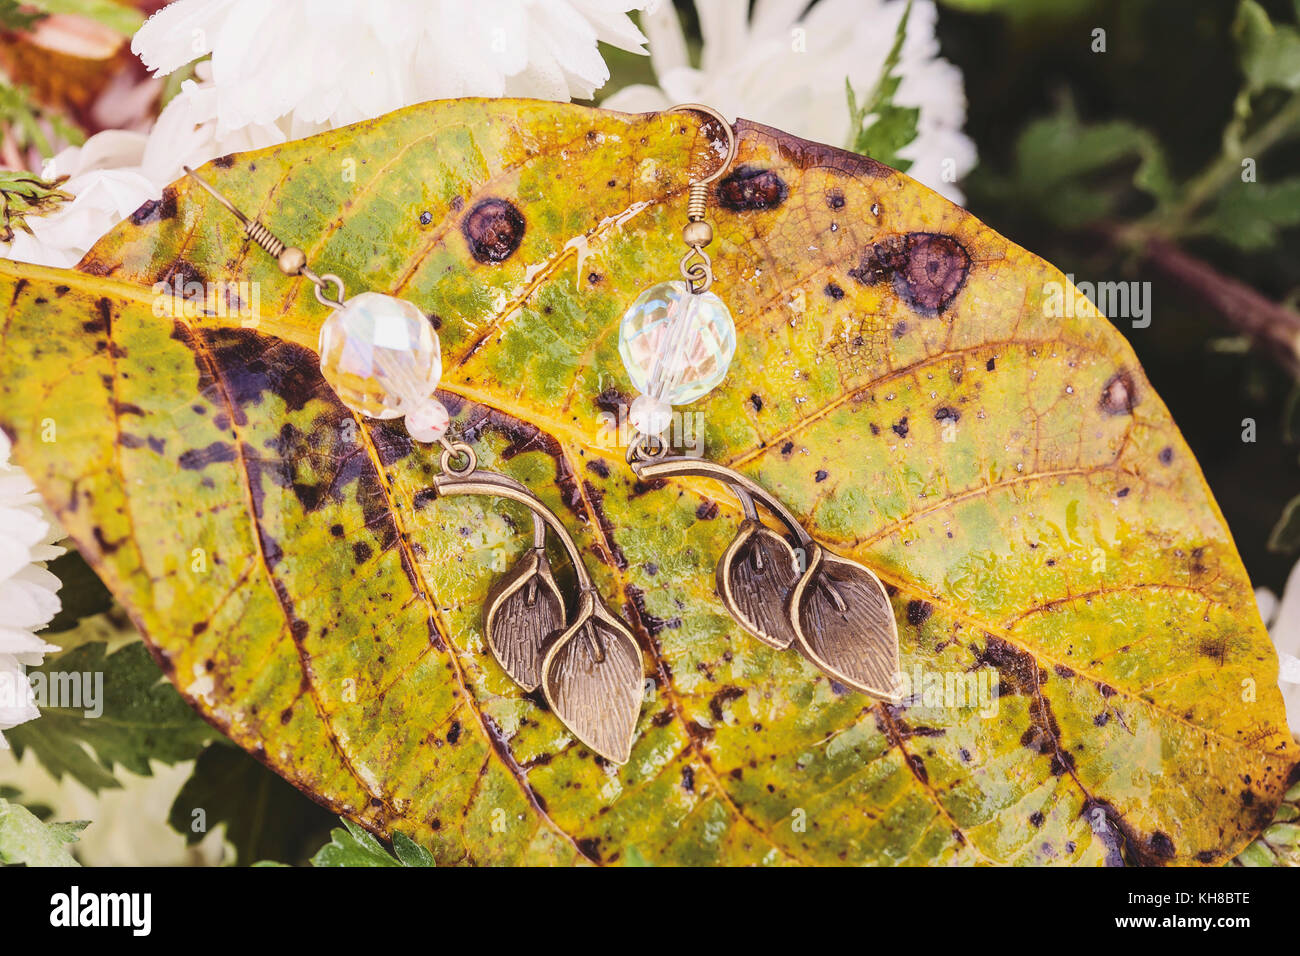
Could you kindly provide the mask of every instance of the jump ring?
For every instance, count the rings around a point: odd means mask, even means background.
[[[333,309],[340,309],[345,301],[344,284],[338,276],[333,274],[326,274],[318,276],[304,269],[303,274],[313,282],[315,296],[321,304]],[[326,283],[332,284],[336,290],[336,296],[333,300],[323,294],[323,289]]]
[[[653,436],[638,432],[629,445],[626,460],[635,469],[636,465],[652,462],[665,457],[669,450],[668,442],[661,436]]]
[[[444,449],[440,458],[440,465],[443,472],[451,476],[462,477],[467,476],[477,468],[477,457],[472,447],[464,443],[444,443]],[[465,457],[466,465],[461,468],[454,468],[451,464],[452,459]]]

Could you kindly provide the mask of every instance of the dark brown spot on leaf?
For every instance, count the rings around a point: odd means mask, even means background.
[[[908,623],[915,627],[921,626],[930,618],[933,612],[933,606],[928,602],[921,600],[913,600],[908,602],[906,611]]]
[[[508,201],[500,198],[487,198],[476,203],[462,221],[462,231],[467,241],[471,255],[480,263],[498,263],[506,260],[520,247],[525,231],[525,220],[518,208]]]
[[[1103,387],[1100,402],[1101,409],[1109,415],[1129,414],[1139,401],[1133,378],[1129,372],[1121,371],[1112,376]]]
[[[172,218],[177,212],[176,191],[170,186],[164,190],[161,198],[157,200],[147,200],[132,213],[130,217],[132,224],[139,226]]]
[[[223,463],[236,461],[237,455],[236,449],[228,443],[219,441],[211,444],[201,449],[191,449],[184,452],[179,456],[179,464],[182,469],[191,470],[200,470],[214,463]]]
[[[729,211],[753,211],[778,208],[788,196],[788,188],[783,180],[774,171],[743,164],[721,181],[717,189],[718,204]]]
[[[872,285],[888,280],[892,281],[894,291],[919,313],[929,316],[938,315],[948,306],[963,286],[970,264],[970,256],[962,245],[950,236],[928,233],[911,233],[871,245],[864,251],[858,264],[848,274],[861,284]]]

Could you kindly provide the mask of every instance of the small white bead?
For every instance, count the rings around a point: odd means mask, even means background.
[[[425,443],[436,442],[445,435],[449,422],[448,410],[437,399],[429,398],[428,400],[407,412],[405,418],[405,423],[408,433],[414,440]]]
[[[651,396],[642,394],[634,400],[629,411],[629,421],[639,432],[651,436],[658,436],[669,430],[671,424],[672,406]]]

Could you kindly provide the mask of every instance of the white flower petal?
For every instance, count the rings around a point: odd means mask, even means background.
[[[679,37],[657,25],[670,16],[666,12],[645,17],[652,59],[662,98],[655,98],[642,88],[629,88],[610,97],[604,105],[630,111],[689,101],[708,103],[730,118],[741,116],[816,141],[845,146],[850,132],[845,83],[846,77],[861,97],[869,95],[880,75],[907,0],[821,0],[810,7],[802,0],[759,0],[750,12],[747,0],[696,0],[704,42],[698,70],[685,64]],[[909,175],[956,202],[962,198],[954,182],[975,165],[975,145],[961,132],[966,118],[961,71],[940,59],[934,29],[937,13],[931,0],[915,0],[896,73],[901,77],[896,102],[919,109],[917,138],[899,156],[912,162]]]

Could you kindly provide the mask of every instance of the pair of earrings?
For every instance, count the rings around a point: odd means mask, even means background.
[[[485,495],[510,499],[529,508],[533,523],[533,547],[492,587],[483,610],[484,633],[494,657],[515,682],[529,692],[540,687],[551,710],[580,741],[608,760],[624,764],[629,756],[642,701],[643,658],[631,630],[599,596],[575,542],[559,518],[520,482],[479,466],[471,446],[447,439],[448,412],[434,396],[442,372],[439,340],[420,308],[408,301],[370,291],[348,299],[339,276],[312,272],[301,249],[287,246],[258,221],[249,219],[187,166],[184,170],[243,223],[245,235],[275,258],[284,274],[308,278],[320,303],[332,310],[319,331],[320,372],[349,409],[376,420],[402,417],[413,440],[443,446],[434,488],[438,495]],[[693,103],[675,110],[701,112],[726,131],[728,154],[713,174],[691,183],[683,238],[688,248],[680,263],[681,278],[652,285],[631,304],[620,325],[619,351],[632,384],[640,393],[629,412],[635,432],[626,460],[640,480],[699,475],[724,482],[738,498],[745,520],[717,566],[717,592],[740,627],[777,650],[796,646],[831,678],[872,696],[893,701],[898,661],[898,635],[887,594],[874,572],[819,545],[781,502],[743,474],[699,458],[672,454],[666,437],[674,407],[699,400],[723,382],[736,348],[735,326],[727,307],[713,291],[712,263],[704,248],[712,242],[712,228],[706,219],[708,189],[733,163],[738,148],[732,127],[713,109]],[[549,534],[554,534],[572,563],[578,592],[571,617],[545,551]],[[759,505],[786,529],[782,535],[760,520]]]

